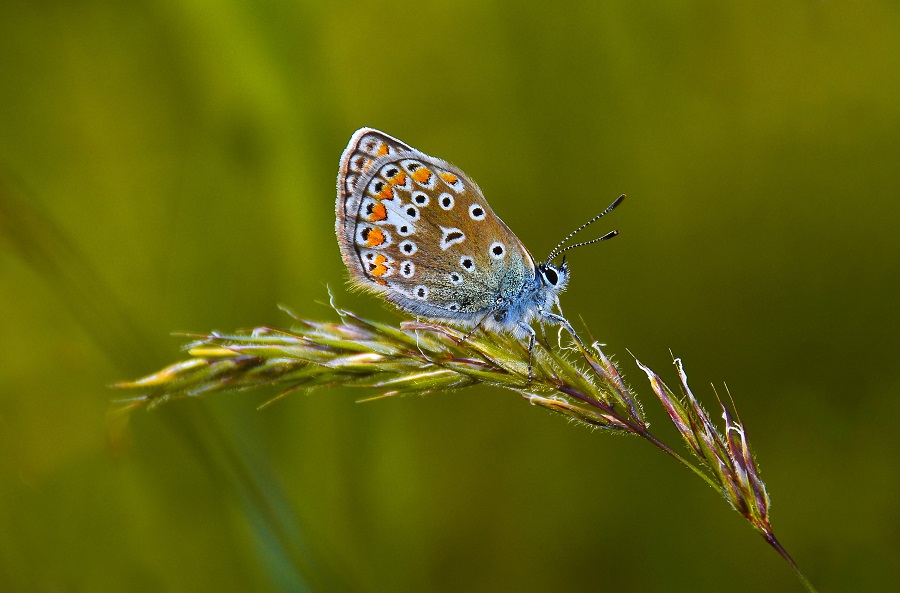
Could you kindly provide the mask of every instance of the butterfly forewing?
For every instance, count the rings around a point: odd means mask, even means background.
[[[426,155],[383,133],[363,128],[354,135],[343,156],[338,181],[337,232],[344,259],[356,284],[381,293],[400,307],[414,313],[438,318],[459,319],[467,314],[486,313],[494,308],[499,298],[519,295],[525,283],[533,279],[534,262],[527,250],[512,232],[493,212],[477,186],[461,171],[449,163]]]

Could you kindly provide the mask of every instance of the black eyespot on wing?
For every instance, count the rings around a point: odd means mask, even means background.
[[[360,236],[362,237],[363,241],[367,241],[370,233],[372,229],[369,227],[364,227],[360,232]]]
[[[457,240],[464,237],[463,233],[458,231],[454,231],[447,234],[445,238],[446,242],[449,242]]]
[[[504,244],[500,241],[496,241],[490,245],[489,250],[489,255],[496,260],[500,260],[506,257],[506,248]]]
[[[467,269],[471,269],[475,266],[472,260],[468,258],[465,258],[461,263],[462,266]]]

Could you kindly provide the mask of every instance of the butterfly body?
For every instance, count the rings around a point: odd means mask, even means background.
[[[355,286],[379,294],[403,310],[417,316],[469,328],[480,326],[529,338],[529,351],[533,345],[535,332],[530,323],[535,320],[560,324],[572,331],[566,319],[550,310],[559,306],[558,296],[566,287],[570,273],[566,264],[537,263],[524,245],[490,207],[478,186],[463,172],[446,161],[425,154],[378,130],[363,128],[354,133],[341,158],[337,184],[336,233],[342,256]]]

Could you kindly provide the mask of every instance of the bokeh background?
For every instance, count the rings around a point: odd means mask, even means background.
[[[339,389],[292,396],[260,412],[255,408],[273,393],[216,394],[126,416],[115,413],[113,382],[152,372],[182,356],[177,332],[289,325],[279,302],[310,318],[329,319],[328,286],[340,304],[380,320],[403,319],[373,297],[348,293],[334,234],[334,183],[339,155],[354,130],[367,124],[456,163],[480,183],[492,205],[538,257],[622,192],[630,199],[594,232],[621,228],[618,239],[570,254],[574,278],[563,302],[621,361],[663,439],[676,441],[628,350],[675,383],[669,350],[683,358],[696,391],[709,403],[726,382],[746,423],[772,496],[775,531],[821,591],[884,591],[900,583],[900,466],[897,453],[900,400],[900,8],[896,2],[372,2],[269,0],[3,1],[0,17],[0,591],[309,591],[314,592],[801,591],[802,587],[785,565],[715,492],[646,443],[579,429],[507,392],[485,389],[356,404],[365,393]]]

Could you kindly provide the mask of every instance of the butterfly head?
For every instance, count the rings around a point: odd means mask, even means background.
[[[541,284],[541,290],[555,294],[564,291],[569,279],[569,269],[564,255],[559,266],[552,264],[553,260],[572,249],[589,245],[612,238],[618,235],[619,230],[613,230],[598,238],[563,247],[572,237],[617,207],[626,196],[622,195],[603,211],[570,233],[553,249],[545,262],[536,266],[537,276]]]
[[[570,273],[568,265],[564,257],[563,260],[558,266],[549,262],[541,263],[537,265],[537,276],[543,290],[549,292],[556,294],[564,291],[569,280]]]

